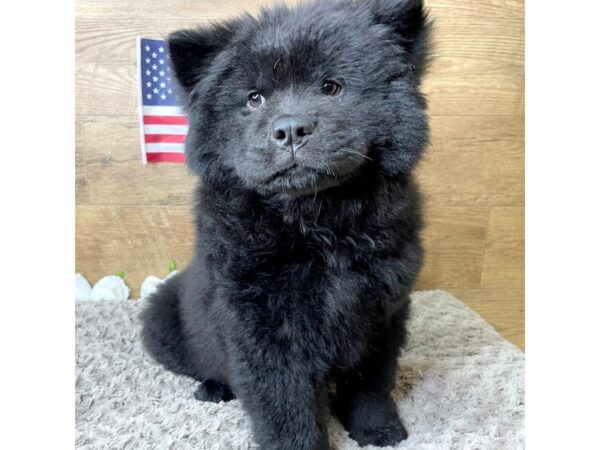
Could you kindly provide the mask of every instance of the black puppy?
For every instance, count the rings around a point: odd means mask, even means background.
[[[148,353],[170,370],[202,381],[195,396],[201,400],[218,401],[238,397],[252,419],[255,439],[264,450],[329,449],[325,419],[328,404],[358,444],[390,445],[407,437],[391,396],[399,351],[405,340],[405,324],[409,311],[409,294],[421,266],[419,198],[411,173],[426,146],[428,135],[425,101],[418,88],[426,60],[428,22],[420,0],[339,1],[263,10],[257,19],[248,15],[212,27],[175,32],[168,40],[172,63],[190,121],[185,153],[189,166],[202,179],[196,193],[196,255],[187,270],[164,284],[143,313],[143,340]]]

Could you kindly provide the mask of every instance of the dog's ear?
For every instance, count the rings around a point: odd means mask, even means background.
[[[189,93],[206,72],[214,58],[230,43],[233,36],[232,28],[226,24],[222,25],[214,25],[210,27],[176,31],[170,35],[167,39],[171,61],[171,66],[178,82],[185,92]]]
[[[395,36],[395,44],[399,45],[406,51],[410,63],[415,70],[421,71],[428,64],[428,56],[429,38],[431,23],[427,16],[422,0],[372,0],[371,5],[371,10],[376,22],[382,24],[389,26],[394,32]]]

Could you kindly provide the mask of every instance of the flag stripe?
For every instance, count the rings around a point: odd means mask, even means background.
[[[181,163],[185,162],[185,153],[169,153],[155,152],[157,153],[148,152],[146,155],[148,162],[174,162]]]
[[[168,116],[158,115],[154,116],[150,115],[144,115],[143,119],[144,125],[148,124],[149,126],[154,124],[159,125],[188,125],[188,121],[187,117],[181,116]]]
[[[184,143],[186,135],[181,135],[159,134],[145,134],[145,143]]]
[[[147,152],[184,152],[184,145],[177,143],[146,143],[145,146]]]
[[[166,106],[168,105],[153,106],[143,105],[143,115],[153,115],[176,116],[184,116],[185,114],[179,106]]]
[[[169,134],[182,135],[186,135],[188,131],[188,126],[178,125],[146,125],[142,128],[144,128],[144,133],[149,134]]]

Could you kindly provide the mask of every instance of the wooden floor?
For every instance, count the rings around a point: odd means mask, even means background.
[[[524,25],[522,0],[431,0],[426,2],[435,21],[435,61],[423,87],[430,104],[432,143],[417,173],[427,195],[426,264],[418,283],[418,289],[444,289],[458,296],[496,327],[502,335],[524,349]],[[172,256],[181,268],[189,259],[193,240],[190,218],[191,191],[194,181],[182,164],[141,165],[137,107],[135,36],[160,37],[174,30],[234,15],[244,10],[254,11],[270,1],[230,0],[76,0],[76,268],[93,283],[101,276],[122,271],[136,296],[141,282],[149,274],[165,276]]]

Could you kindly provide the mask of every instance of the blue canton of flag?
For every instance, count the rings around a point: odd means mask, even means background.
[[[171,82],[171,69],[169,63],[169,56],[165,41],[142,38],[141,43],[142,50],[141,55],[141,71],[143,103],[145,105],[160,106],[176,106],[180,105],[174,93]]]
[[[169,61],[168,46],[164,40],[138,38],[138,67],[139,81],[140,125],[142,141],[142,157],[144,162],[184,162],[184,144],[187,133],[188,125],[187,119],[180,108],[180,104],[174,89]]]

